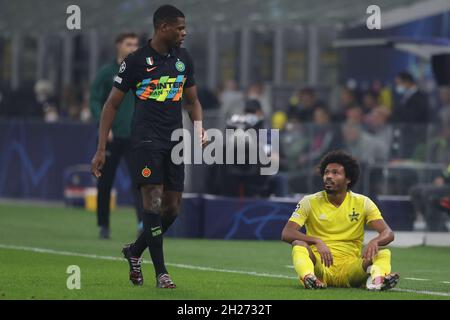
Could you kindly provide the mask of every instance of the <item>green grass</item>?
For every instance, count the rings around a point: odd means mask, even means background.
[[[291,264],[290,247],[278,241],[231,241],[176,239],[165,239],[165,252],[170,272],[178,287],[175,291],[155,289],[153,269],[149,263],[144,265],[144,287],[132,287],[128,280],[128,264],[123,261],[40,252],[4,247],[16,246],[49,249],[61,252],[89,254],[105,257],[121,257],[120,250],[123,244],[134,240],[136,229],[135,217],[132,209],[119,209],[112,213],[112,239],[107,241],[98,239],[95,215],[84,210],[45,206],[0,204],[0,299],[450,299],[450,284],[441,283],[450,280],[450,249],[434,247],[392,248],[393,270],[401,273],[402,277],[398,289],[446,293],[446,296],[401,291],[369,292],[362,289],[344,289],[330,288],[319,291],[303,290],[295,279],[257,276],[253,275],[191,269],[172,265],[176,264],[295,277],[295,270],[285,267]],[[67,277],[66,270],[69,265],[78,265],[81,269],[81,290],[68,290],[66,286]],[[427,278],[430,281],[415,281],[404,278]],[[144,258],[150,259],[147,251]]]

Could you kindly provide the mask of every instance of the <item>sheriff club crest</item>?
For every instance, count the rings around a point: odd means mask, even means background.
[[[349,214],[350,222],[357,221],[358,221],[358,219],[360,215],[360,214],[355,212],[355,208],[353,208],[352,214]]]

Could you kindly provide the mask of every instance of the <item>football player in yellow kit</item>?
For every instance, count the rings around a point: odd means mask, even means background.
[[[301,283],[308,289],[326,288],[327,286],[340,287],[360,287],[365,284],[368,290],[385,290],[393,288],[399,282],[399,274],[391,272],[391,253],[389,249],[381,249],[380,246],[386,246],[394,240],[394,233],[383,219],[379,210],[372,200],[365,196],[352,192],[351,189],[358,180],[360,172],[359,164],[352,156],[342,151],[332,151],[323,157],[319,166],[320,173],[323,178],[324,190],[314,194],[305,196],[298,204],[294,212],[282,231],[282,240],[292,245],[292,253],[293,263]],[[364,228],[365,224],[378,232],[378,236],[371,240],[363,252]],[[305,226],[306,234],[300,232],[301,226]]]

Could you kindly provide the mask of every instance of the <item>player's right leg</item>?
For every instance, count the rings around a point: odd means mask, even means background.
[[[316,259],[311,249],[308,244],[302,241],[296,240],[292,243],[292,252],[293,264],[299,278],[300,282],[304,285],[306,289],[321,289],[326,288],[326,284],[319,279],[318,278],[315,273],[315,269]]]

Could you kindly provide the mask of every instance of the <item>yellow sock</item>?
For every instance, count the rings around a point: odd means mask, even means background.
[[[372,267],[371,265],[370,272],[370,273],[373,279],[379,276],[384,276],[390,273],[391,271],[391,253],[389,249],[382,249],[384,250],[379,250],[378,254],[374,257]]]
[[[292,250],[292,252],[293,264],[296,271],[301,280],[308,274],[314,273],[314,265],[309,255],[308,249],[302,246],[294,246]]]

